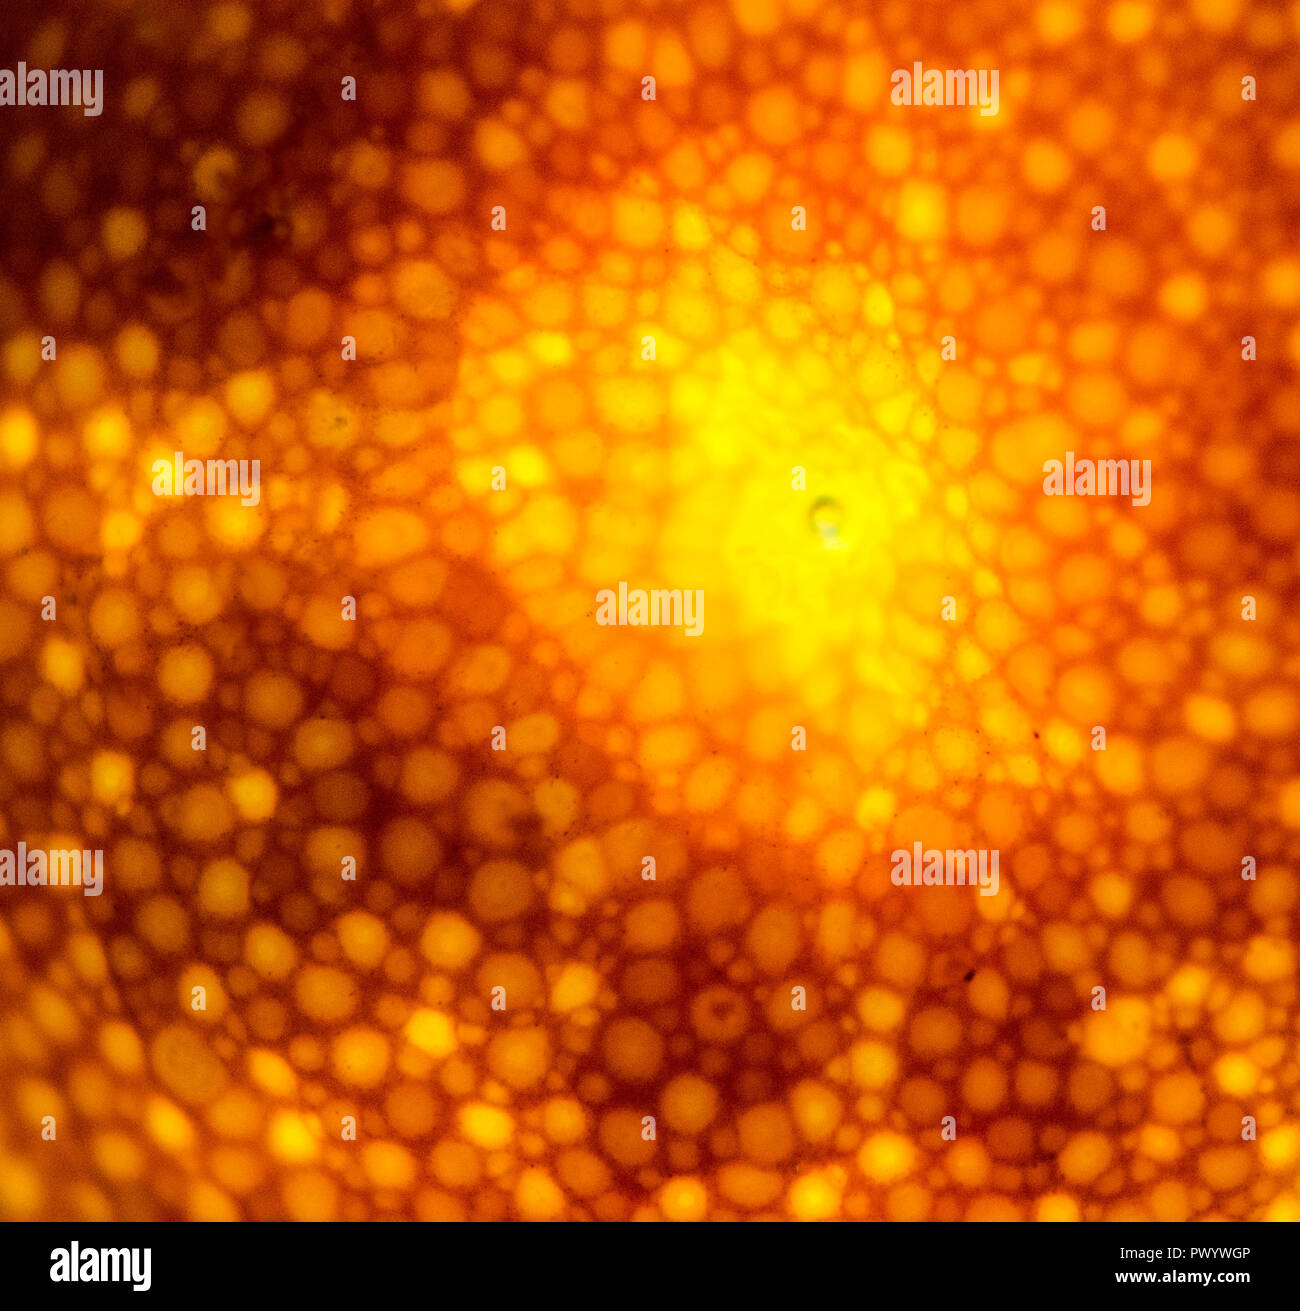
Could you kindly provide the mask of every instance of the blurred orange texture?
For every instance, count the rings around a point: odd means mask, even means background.
[[[11,1219],[1300,1220],[1300,1068],[1296,952],[1300,795],[1300,387],[1300,5],[1241,0],[983,0],[963,5],[857,0],[260,0],[8,3],[9,67],[103,70],[102,108],[0,105],[0,848],[102,850],[104,888],[0,886],[0,1217]],[[1044,463],[1149,460],[1149,497],[1044,494]],[[998,852],[999,888],[896,883],[891,862],[921,850]],[[701,595],[702,628],[598,621],[598,593],[621,587]],[[998,108],[892,100],[892,73],[997,70]],[[153,487],[154,465],[175,456],[258,472],[258,498]]]

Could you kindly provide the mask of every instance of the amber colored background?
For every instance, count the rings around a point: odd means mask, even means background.
[[[0,1215],[10,1218],[1300,1219],[1295,860],[1300,844],[1298,649],[1300,6],[1228,0],[933,4],[810,0],[34,4],[21,0],[3,18],[10,66],[104,68],[106,110],[0,108],[0,842],[104,848],[105,895],[0,888]],[[891,886],[889,851],[912,843],[1000,850],[1000,895]],[[172,454],[261,460],[261,505],[151,495],[150,462]],[[1152,460],[1151,505],[1041,495],[1042,461],[1065,454]],[[619,584],[704,589],[704,635],[595,624],[595,592]],[[912,65],[1000,70],[1000,113],[889,104],[889,72]]]

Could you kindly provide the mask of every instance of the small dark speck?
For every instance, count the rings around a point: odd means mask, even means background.
[[[974,976],[976,971],[972,969],[963,976],[964,980],[968,982],[972,980]]]

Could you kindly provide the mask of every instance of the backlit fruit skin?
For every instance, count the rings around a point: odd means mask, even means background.
[[[1300,1216],[1295,948],[1300,812],[1297,580],[1300,266],[1292,234],[1300,145],[1299,10],[1226,3],[902,5],[770,0],[678,4],[497,2],[104,5],[89,22],[19,0],[6,17],[29,67],[104,68],[105,112],[0,106],[0,841],[103,848],[105,893],[0,888],[0,1217],[23,1219],[1294,1219]],[[1041,465],[1068,450],[1153,460],[1149,507],[1041,495]],[[999,895],[891,885],[890,851],[916,842],[1001,850]],[[594,596],[617,582],[704,590],[704,632],[595,625]],[[152,495],[150,464],[173,454],[261,461],[260,503]],[[1000,113],[888,103],[892,68],[998,66]]]

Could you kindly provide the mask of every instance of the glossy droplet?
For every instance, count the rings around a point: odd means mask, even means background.
[[[830,545],[840,538],[843,525],[843,511],[838,501],[829,497],[821,497],[816,500],[809,511],[809,523],[825,544]]]

